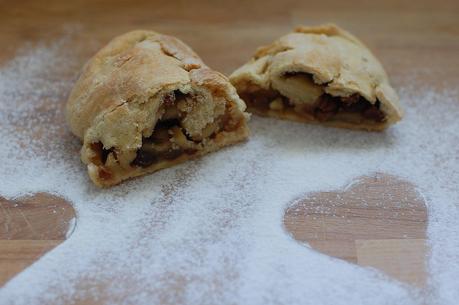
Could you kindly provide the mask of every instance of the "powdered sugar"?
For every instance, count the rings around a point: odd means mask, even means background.
[[[335,304],[446,304],[453,304],[459,297],[457,279],[459,275],[459,150],[458,91],[437,92],[428,89],[402,88],[400,93],[407,113],[402,122],[384,133],[368,133],[334,129],[254,117],[251,122],[252,138],[246,143],[228,148],[200,159],[104,190],[97,189],[90,183],[78,153],[79,143],[64,125],[62,104],[72,84],[76,63],[74,53],[69,53],[65,39],[50,46],[37,46],[6,63],[0,71],[0,161],[0,195],[10,197],[41,191],[59,194],[72,202],[78,214],[77,226],[70,238],[6,284],[0,291],[0,304],[46,304],[60,302],[76,302],[82,299],[102,299],[108,304]],[[417,185],[429,204],[429,243],[431,247],[428,290],[421,291],[390,279],[380,273],[319,254],[292,240],[281,225],[286,206],[304,193],[341,188],[357,177],[380,171],[399,176]],[[37,109],[48,109],[45,116],[35,114]]]

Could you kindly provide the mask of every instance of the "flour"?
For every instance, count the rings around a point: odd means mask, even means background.
[[[402,88],[400,93],[406,113],[404,120],[384,133],[369,133],[335,129],[253,117],[250,123],[252,134],[250,141],[184,164],[105,190],[98,189],[91,184],[77,152],[81,144],[68,131],[63,118],[63,104],[81,65],[74,52],[65,47],[67,38],[50,45],[30,46],[0,68],[0,195],[11,198],[40,191],[58,194],[72,202],[77,213],[76,229],[67,240],[7,283],[0,291],[0,304],[36,304],[69,303],[84,299],[105,300],[107,304],[356,304],[455,304],[459,296],[459,134],[459,91],[436,92],[428,88]],[[298,197],[310,192],[340,189],[358,177],[379,172],[400,176],[418,186],[428,202],[429,218],[428,236],[431,249],[428,270],[428,289],[421,291],[391,279],[376,270],[364,268],[320,254],[291,239],[282,226],[285,209]],[[37,109],[47,109],[45,116],[36,116]]]

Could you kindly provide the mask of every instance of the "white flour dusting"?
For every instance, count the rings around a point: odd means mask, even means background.
[[[269,304],[455,304],[459,298],[459,126],[459,92],[436,92],[427,88],[403,88],[400,93],[407,114],[402,122],[384,133],[370,133],[333,129],[254,117],[251,122],[252,136],[248,142],[155,174],[128,182],[108,190],[99,190],[91,184],[78,154],[79,144],[64,125],[62,106],[79,66],[64,40],[50,46],[35,46],[0,67],[0,196],[11,197],[41,191],[59,194],[72,202],[78,214],[77,226],[70,238],[10,281],[0,291],[0,304],[39,304],[72,303],[86,299],[105,300],[106,304]],[[357,177],[377,172],[397,175],[417,185],[428,201],[429,217],[428,235],[430,248],[428,289],[421,291],[392,280],[378,272],[319,254],[292,240],[283,229],[283,214],[289,202],[308,192],[339,189]],[[45,116],[35,114],[38,109],[47,109]]]

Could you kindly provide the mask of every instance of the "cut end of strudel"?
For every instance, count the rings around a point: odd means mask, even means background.
[[[235,71],[229,78],[246,104],[249,111],[255,114],[302,122],[318,123],[335,127],[380,131],[402,119],[402,113],[396,93],[389,83],[388,78],[381,64],[364,44],[352,35],[334,25],[323,25],[315,27],[297,27],[294,32],[282,37],[270,45],[260,48],[250,61]]]
[[[151,173],[203,155],[228,145],[242,141],[248,137],[246,105],[238,96],[235,89],[225,76],[208,68],[188,46],[176,38],[149,31],[134,31],[115,38],[95,55],[85,66],[80,77],[70,95],[67,105],[67,119],[74,134],[84,140],[81,155],[82,161],[86,163],[91,180],[98,186],[111,186],[129,178]]]

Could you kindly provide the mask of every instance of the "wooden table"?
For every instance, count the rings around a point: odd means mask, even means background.
[[[230,3],[226,1],[138,1],[135,5],[129,1],[66,1],[48,0],[45,5],[40,1],[28,1],[2,0],[0,4],[0,63],[7,62],[26,42],[51,41],[72,30],[75,55],[81,65],[99,48],[115,35],[138,28],[151,29],[179,37],[188,44],[213,68],[227,74],[246,61],[258,46],[268,43],[298,24],[312,25],[331,21],[349,30],[367,43],[382,61],[396,88],[407,85],[428,86],[432,88],[450,88],[459,84],[459,4],[458,0],[444,1],[381,1],[377,2],[357,1],[244,1]],[[426,255],[425,236],[427,217],[425,205],[410,183],[382,173],[372,177],[363,177],[345,191],[312,194],[286,212],[284,219],[285,227],[297,240],[309,242],[311,246],[322,252],[362,265],[375,267],[398,279],[422,287],[424,283]],[[39,194],[32,198],[20,199],[14,202],[0,198],[0,286],[43,254],[62,242],[73,225],[74,212],[70,204],[61,199],[44,194]],[[383,193],[391,193],[394,201],[387,201],[382,208],[378,203]],[[403,209],[393,203],[401,200],[409,210],[406,217],[397,217]],[[313,207],[332,207],[319,213]],[[370,204],[362,210],[361,197]],[[389,229],[384,224],[388,218],[393,220]],[[65,128],[60,117],[56,121]]]

